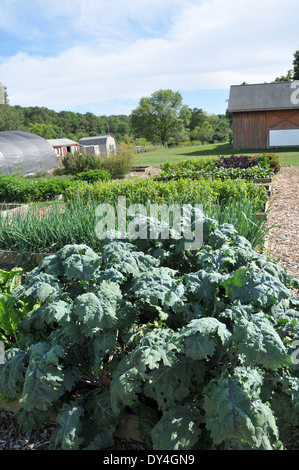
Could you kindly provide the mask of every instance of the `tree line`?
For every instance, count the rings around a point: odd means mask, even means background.
[[[124,142],[128,143],[132,142],[139,145],[149,142],[159,144],[173,144],[184,141],[195,140],[202,142],[220,142],[228,139],[231,123],[229,116],[209,114],[200,108],[191,108],[183,104],[181,94],[170,90],[160,90],[152,94],[151,98],[142,98],[137,108],[129,115],[102,115],[98,116],[90,112],[82,113],[70,111],[62,111],[58,112],[44,107],[33,106],[25,107],[18,105],[10,106],[6,88],[2,85],[5,91],[4,103],[0,105],[0,131],[11,130],[24,130],[41,136],[47,139],[68,138],[77,142],[81,137],[111,134],[118,143]],[[142,108],[145,103],[146,109]]]

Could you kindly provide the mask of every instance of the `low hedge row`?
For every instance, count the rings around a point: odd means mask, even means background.
[[[44,201],[61,194],[65,194],[67,188],[74,184],[71,180],[59,177],[54,178],[38,178],[28,179],[21,176],[11,175],[13,176],[6,176],[0,175],[0,201],[8,203],[15,202],[20,203],[32,201]]]
[[[262,209],[267,199],[267,191],[263,188],[259,188],[254,184],[241,179],[231,180],[225,180],[200,177],[196,180],[186,179],[171,180],[166,182],[156,181],[150,179],[138,178],[131,180],[97,181],[90,183],[84,181],[64,178],[60,177],[28,179],[18,176],[6,176],[0,175],[0,203],[21,203],[33,201],[43,201],[51,199],[58,195],[63,194],[68,200],[78,196],[85,200],[90,197],[100,202],[116,204],[118,196],[125,196],[129,203],[143,203],[153,202],[170,204],[171,201],[182,204],[187,203],[225,203],[232,198],[236,200],[252,200],[257,209]]]
[[[242,180],[228,180],[224,181],[201,178],[197,180],[183,179],[177,181],[173,180],[166,182],[162,182],[141,178],[137,178],[130,181],[122,180],[90,184],[86,182],[75,182],[66,189],[66,199],[71,200],[79,197],[83,200],[91,199],[96,200],[100,203],[105,203],[116,204],[119,196],[124,196],[130,204],[136,203],[145,204],[150,203],[169,204],[173,203],[188,204],[202,203],[209,204],[225,204],[230,200],[241,201],[251,200],[256,210],[261,210],[268,198],[266,188],[257,186],[253,183]]]

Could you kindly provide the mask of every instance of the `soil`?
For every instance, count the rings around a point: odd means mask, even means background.
[[[272,183],[272,192],[270,210],[267,220],[267,227],[272,227],[269,232],[267,238],[267,254],[285,268],[291,276],[299,279],[299,168],[293,167],[283,167]],[[0,450],[47,450],[48,448],[50,435],[55,425],[52,423],[47,423],[27,433],[20,434],[16,420],[10,412],[0,411]],[[114,438],[109,448],[111,450],[145,450],[143,444],[137,441],[129,441],[119,438]],[[149,167],[143,172],[132,172],[130,176],[147,177],[152,177],[162,171],[156,168]],[[293,450],[299,450],[299,428],[293,434],[289,445],[286,449]]]

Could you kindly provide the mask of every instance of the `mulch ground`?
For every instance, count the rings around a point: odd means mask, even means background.
[[[267,227],[272,227],[267,238],[267,254],[285,268],[289,274],[296,278],[299,278],[299,167],[283,167],[272,183],[272,194],[269,214],[267,218]]]

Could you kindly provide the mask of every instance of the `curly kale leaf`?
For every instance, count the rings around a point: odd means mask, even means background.
[[[64,282],[67,281],[82,281],[87,282],[91,279],[101,263],[101,257],[97,254],[89,247],[83,244],[75,244],[73,245],[67,245],[58,251],[55,255],[51,255],[43,259],[39,266],[35,270],[36,273],[43,273],[51,275]]]
[[[112,353],[116,349],[118,345],[117,340],[117,331],[113,330],[106,330],[97,332],[91,341],[87,344],[88,355],[90,359],[89,364],[90,369],[94,371],[98,371],[101,366],[104,359],[107,355]]]
[[[265,374],[264,370],[253,367],[239,366],[234,369],[233,377],[238,379],[240,383],[244,389],[252,399],[259,399],[264,382]]]
[[[101,262],[101,258],[93,252],[89,254],[73,254],[63,261],[62,263],[64,270],[64,276],[69,280],[78,280],[82,281],[87,282],[91,279],[99,266]]]
[[[288,276],[286,270],[278,264],[274,262],[269,261],[264,255],[259,254],[255,254],[252,260],[247,266],[248,268],[253,269],[257,272],[264,272],[271,275],[283,284],[287,284]]]
[[[201,432],[200,426],[201,420],[199,409],[193,401],[183,405],[181,404],[174,407],[165,412],[162,417],[154,427],[151,432],[151,436],[154,450],[190,450],[198,442]]]
[[[183,303],[184,287],[180,280],[176,279],[177,271],[164,267],[162,268],[156,268],[141,274],[133,280],[131,290],[136,299],[140,299],[144,302],[154,306],[161,307],[168,312],[170,308],[174,310]]]
[[[205,390],[205,397],[203,406],[205,413],[206,427],[210,432],[213,440],[216,445],[223,443],[229,448],[270,450],[274,450],[279,442],[279,434],[274,416],[270,408],[259,400],[253,400],[237,379],[233,377],[219,379],[213,379],[207,386]]]
[[[58,345],[50,346],[46,343],[36,343],[31,346],[29,350],[30,355],[25,377],[20,403],[27,411],[34,409],[38,409],[44,411],[52,407],[52,404],[65,392],[64,383],[64,378],[63,369],[59,362],[64,353],[62,348]]]
[[[54,300],[49,302],[42,305],[36,309],[29,312],[22,320],[19,325],[20,330],[29,333],[32,329],[41,331],[45,329],[49,326],[55,327],[68,321],[70,317],[72,309],[72,304],[69,303],[62,300]]]
[[[244,304],[251,304],[258,307],[264,308],[269,307],[283,299],[287,299],[290,295],[290,291],[278,280],[269,274],[261,272],[261,273],[250,270],[244,267],[235,271],[224,279],[221,284],[225,289],[227,295],[231,301],[238,300]]]
[[[215,250],[220,248],[225,244],[230,243],[228,242],[233,242],[238,233],[234,226],[230,224],[226,223],[224,223],[216,228],[212,231],[210,233],[207,239],[206,244],[210,246]]]
[[[86,434],[84,427],[82,434],[89,437],[89,442],[86,442],[84,449],[89,450],[98,450],[105,449],[111,442],[117,425],[124,416],[116,417],[114,414],[112,409],[110,395],[109,391],[97,392],[91,395],[89,400],[85,404],[85,410],[88,417],[88,421],[85,421],[84,425],[86,425]]]
[[[130,355],[130,362],[133,368],[135,366],[142,375],[149,370],[157,369],[162,364],[169,367],[173,365],[177,360],[177,355],[182,349],[181,341],[178,334],[171,329],[167,328],[162,329],[157,329],[150,332],[143,338]]]
[[[28,362],[28,353],[16,348],[12,348],[4,352],[4,364],[0,364],[0,389],[7,397],[11,398],[15,398],[21,395],[25,378],[26,371],[26,367]]]
[[[123,412],[126,406],[133,406],[138,400],[138,395],[142,390],[142,378],[140,373],[137,368],[132,366],[130,358],[123,358],[120,362],[112,377],[112,380],[110,386],[111,404],[113,412],[116,416]]]
[[[116,310],[122,299],[123,295],[121,290],[118,284],[114,282],[108,281],[102,281],[99,287],[95,293],[103,305],[105,311],[113,316],[116,314]]]
[[[209,251],[206,249],[202,249],[197,253],[196,258],[197,267],[206,271],[231,271],[237,263],[237,252],[231,246],[227,245],[223,245],[220,250]]]
[[[141,391],[143,382],[146,378],[146,374],[152,370],[157,369],[161,366],[172,367],[177,361],[176,353],[180,353],[181,347],[178,337],[174,331],[169,329],[158,329],[150,332],[139,343],[128,357],[123,359],[118,366],[115,372],[110,386],[111,396],[111,402],[114,413],[118,413],[122,411],[125,406],[131,406],[135,404],[138,399],[138,395]]]
[[[233,340],[239,353],[244,355],[246,359],[246,364],[253,365],[258,365],[268,369],[272,369],[274,370],[287,364],[290,362],[287,351],[284,344],[279,335],[276,331],[272,323],[267,319],[263,313],[258,313],[248,319],[244,318],[240,318],[236,323],[233,332]]]
[[[270,310],[271,317],[279,323],[285,323],[295,321],[299,324],[299,304],[296,305],[295,299],[289,299],[285,299],[281,300],[278,304],[272,306]]]
[[[96,294],[89,292],[78,296],[74,302],[74,313],[79,324],[82,330],[83,335],[87,337],[91,337],[99,331],[102,331],[106,329],[114,328],[116,321],[115,313],[113,308],[110,308],[98,298]]]
[[[217,296],[219,292],[219,285],[223,279],[223,275],[219,273],[215,272],[205,272],[204,270],[200,270],[200,271],[186,275],[184,279],[184,283],[186,287],[186,295],[189,301],[194,303],[199,302],[212,313],[216,307],[217,303]]]
[[[88,246],[84,244],[69,244],[67,245],[66,245],[57,252],[56,255],[62,262],[66,260],[71,256],[75,254],[79,255],[83,255],[87,256],[91,258],[95,255],[96,255],[96,259],[98,257],[92,249]]]
[[[80,436],[82,428],[82,423],[81,419],[85,412],[83,407],[81,407],[75,403],[70,403],[69,405],[65,403],[63,406],[56,419],[57,425],[51,436],[49,448],[52,450],[80,450],[81,446],[84,442],[84,438]]]
[[[232,335],[224,323],[222,323],[216,319],[211,317],[202,318],[191,320],[188,325],[180,330],[180,337],[182,337],[184,341],[186,356],[191,358],[194,360],[198,360],[205,359],[214,355],[216,348],[218,348],[221,344],[226,350],[229,346],[232,339]]]
[[[118,270],[121,273],[126,276],[130,275],[137,276],[141,273],[149,270],[160,265],[159,259],[157,259],[140,251],[135,251],[134,245],[125,242],[117,241],[112,241],[105,246],[102,252],[103,265],[107,268],[111,267],[113,264],[113,268]]]
[[[33,273],[33,270],[27,277],[22,287],[22,291],[18,295],[24,297],[32,297],[42,302],[47,301],[50,296],[58,292],[62,289],[62,285],[54,275],[43,273]]]
[[[38,267],[39,272],[44,272],[44,273],[52,275],[59,278],[63,275],[63,270],[62,261],[59,256],[58,257],[56,253],[55,255],[50,255],[45,257],[41,262]]]
[[[166,366],[162,365],[157,369],[150,371],[146,376],[144,388],[144,394],[150,398],[154,399],[157,403],[159,409],[163,412],[181,403],[195,390],[194,386],[195,377],[198,385],[204,383],[205,369],[204,365],[201,363],[195,363],[183,357],[181,357],[173,366]]]

